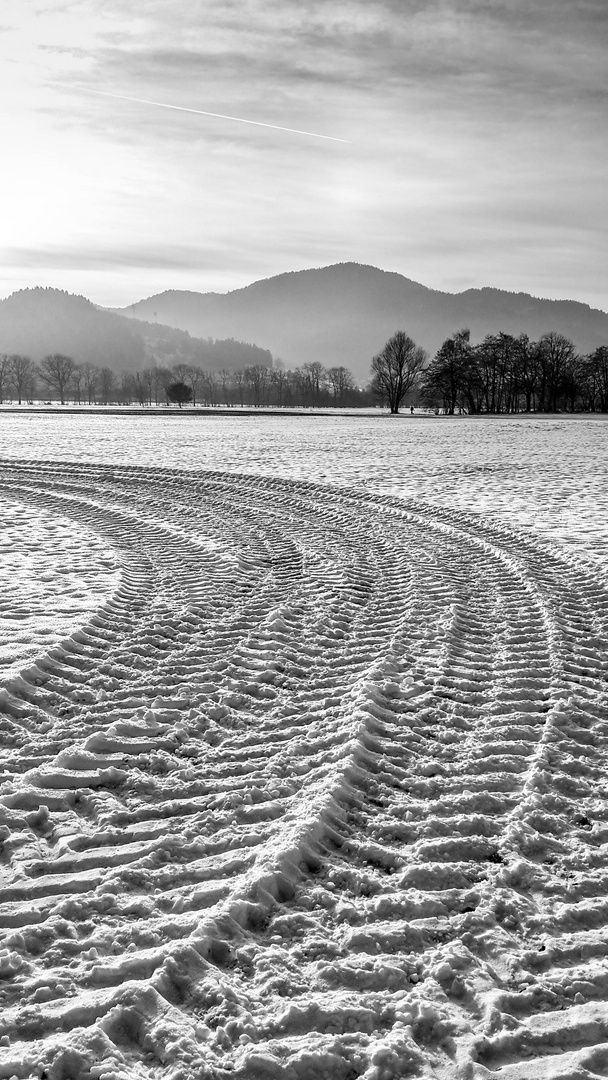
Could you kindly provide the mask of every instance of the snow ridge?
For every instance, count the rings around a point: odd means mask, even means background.
[[[72,522],[71,545],[94,554],[107,592],[80,624],[5,678],[0,696],[4,757],[0,804],[2,871],[0,879],[0,1076],[234,1078],[465,1078],[598,1077],[608,1069],[606,770],[608,747],[608,592],[598,575],[528,534],[421,502],[288,480],[213,472],[7,460],[0,464],[0,505],[33,521]]]

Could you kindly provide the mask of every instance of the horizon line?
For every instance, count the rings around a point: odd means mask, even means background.
[[[0,303],[17,293],[38,289],[47,289],[86,299],[96,307],[114,311],[132,308],[139,304],[171,292],[188,293],[199,296],[208,295],[225,296],[283,276],[301,274],[332,269],[344,266],[351,266],[377,271],[384,274],[395,275],[432,293],[439,293],[445,296],[459,297],[470,291],[494,291],[513,296],[527,296],[534,300],[551,303],[569,303],[579,305],[608,317],[608,309],[594,305],[588,300],[580,300],[569,297],[560,297],[541,295],[520,289],[509,289],[491,285],[470,285],[459,291],[452,291],[423,283],[408,277],[400,271],[388,270],[370,263],[361,263],[354,260],[342,260],[342,261],[306,267],[294,270],[286,270],[250,280],[245,285],[236,285],[223,291],[213,288],[204,290],[189,288],[166,288],[136,300],[121,304],[120,309],[115,303],[107,304],[93,300],[82,292],[73,292],[60,286],[47,284],[21,285],[6,293],[0,293]]]

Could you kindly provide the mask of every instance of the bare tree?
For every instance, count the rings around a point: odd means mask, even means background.
[[[207,385],[207,373],[196,365],[177,365],[182,371],[181,379],[192,389],[192,404],[196,407],[197,393],[202,390],[206,393]],[[174,368],[175,375],[178,375],[178,371]]]
[[[586,375],[590,390],[589,399],[589,408],[595,410],[597,402],[598,411],[608,412],[608,346],[600,346],[586,358]]]
[[[325,385],[327,372],[323,365],[318,361],[304,364],[301,370],[303,388],[305,396],[308,400],[307,403],[320,406],[322,393]]]
[[[152,375],[152,388],[154,396],[154,402],[157,407],[160,404],[166,404],[165,386],[171,381],[172,375],[170,370],[165,367],[156,365],[151,369]]]
[[[106,404],[115,399],[116,387],[116,376],[114,371],[108,367],[103,367],[99,373],[99,385],[102,402]]]
[[[244,391],[246,383],[246,376],[245,371],[239,370],[234,373],[234,383],[236,391],[237,391],[240,405],[243,406],[244,402]]]
[[[334,407],[340,407],[344,405],[347,392],[354,389],[354,381],[351,373],[345,366],[331,367],[327,373],[330,388],[332,392]]]
[[[403,331],[397,331],[385,345],[381,353],[374,357],[372,361],[373,386],[375,391],[388,401],[391,414],[397,414],[405,396],[414,386],[427,358],[425,350],[420,347]]]
[[[133,372],[122,370],[119,375],[119,396],[121,404],[126,405],[131,404],[135,391]]]
[[[530,413],[534,405],[538,379],[538,357],[535,343],[530,341],[528,335],[521,333],[517,339],[516,366],[516,373],[521,396],[523,398],[525,411]]]
[[[73,392],[74,403],[81,404],[82,390],[82,386],[84,379],[84,374],[81,367],[78,364],[74,369],[71,381]]]
[[[224,368],[219,373],[222,389],[222,395],[226,406],[230,405],[230,401],[231,393],[230,395],[231,383],[231,374],[228,370]]]
[[[147,367],[142,370],[141,374],[146,390],[146,403],[151,406],[155,381],[155,369]]]
[[[424,371],[420,387],[423,402],[438,410],[441,406],[446,413],[453,415],[457,407],[461,410],[468,408],[470,412],[477,412],[481,406],[476,366],[474,362],[473,349],[470,343],[470,330],[464,327],[442,343],[433,361]]]
[[[282,366],[271,370],[269,376],[271,385],[274,391],[276,404],[281,408],[285,403],[286,390],[289,384],[288,375]]]
[[[538,343],[544,393],[543,404],[538,406],[546,411],[557,411],[559,398],[568,366],[574,361],[576,354],[574,344],[561,333],[550,332],[542,335]]]
[[[216,405],[218,385],[216,373],[212,371],[202,371],[202,389],[203,391],[205,404],[213,406]]]
[[[77,366],[72,357],[57,353],[45,356],[39,365],[38,373],[44,382],[59,394],[61,405],[65,404],[66,392]]]
[[[99,369],[92,363],[87,362],[81,365],[81,370],[83,378],[88,405],[94,403],[95,393],[99,382],[100,374]]]
[[[151,373],[149,369],[135,372],[132,377],[133,381],[133,392],[139,404],[143,407],[151,401],[151,390],[152,388]]]
[[[0,404],[4,399],[5,389],[6,383],[11,379],[11,372],[10,357],[6,354],[2,353],[0,356]]]
[[[268,380],[268,370],[265,366],[257,364],[246,368],[245,373],[246,380],[250,387],[254,401],[255,406],[258,407],[263,404]]]
[[[188,376],[191,370],[191,366],[189,364],[182,362],[177,362],[171,369],[174,379],[183,383],[186,382]]]
[[[33,363],[29,357],[17,354],[13,354],[8,359],[8,374],[10,381],[14,387],[18,398],[18,403],[22,405],[22,400],[28,390],[31,386],[34,373],[34,367]]]

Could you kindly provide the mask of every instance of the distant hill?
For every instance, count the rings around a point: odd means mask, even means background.
[[[608,342],[608,315],[579,302],[538,299],[524,293],[512,293],[491,288],[471,289],[455,295],[430,289],[395,273],[351,262],[279,275],[225,294],[168,291],[139,302],[122,311],[125,316],[164,323],[199,336],[232,337],[257,342],[290,367],[317,360],[327,366],[346,365],[360,381],[368,378],[371,358],[395,330],[404,329],[433,355],[445,338],[460,328],[469,327],[474,341],[491,332],[525,332],[535,339],[550,329],[567,335],[582,353]]]
[[[100,366],[134,369],[142,365],[145,357],[144,343],[134,324],[123,317],[98,310],[88,299],[48,287],[20,290],[0,302],[0,352],[19,353],[38,361],[46,354],[57,352],[65,353],[79,362],[90,362]]]
[[[210,370],[233,370],[256,364],[272,365],[272,357],[268,350],[234,340],[199,340],[186,331],[154,322],[138,321],[97,307],[86,298],[51,288],[35,288],[18,291],[0,302],[0,352],[24,354],[39,362],[45,354],[60,352],[70,356],[79,363],[90,363],[119,370],[136,370],[153,363],[170,366],[178,362],[197,363]]]

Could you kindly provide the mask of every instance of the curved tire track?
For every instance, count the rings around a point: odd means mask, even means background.
[[[236,1077],[501,1077],[526,1080],[532,1057],[546,1075],[604,1075],[608,1056],[606,807],[608,595],[601,581],[529,537],[437,507],[307,484],[226,474],[6,461],[0,469],[0,496],[70,518],[100,536],[122,567],[120,585],[87,622],[3,687],[0,717],[12,740],[11,779],[0,791],[3,862],[1,885],[0,1075],[92,1075],[91,1064],[104,1057],[117,1075]]]

